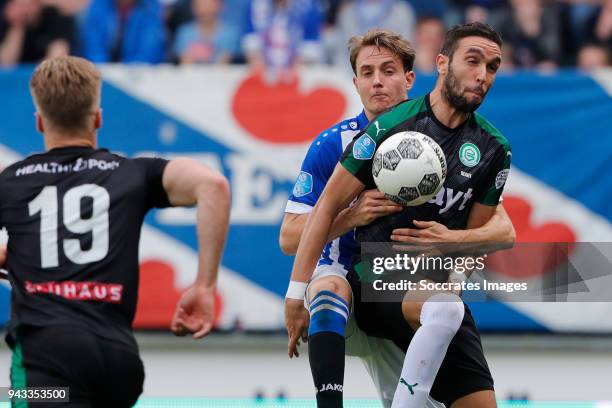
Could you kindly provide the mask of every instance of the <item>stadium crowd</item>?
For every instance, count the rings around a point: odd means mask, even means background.
[[[301,64],[325,64],[343,66],[348,73],[346,40],[373,27],[384,27],[400,33],[412,42],[418,51],[415,66],[418,72],[433,72],[435,56],[439,50],[445,30],[457,23],[479,21],[486,22],[500,31],[505,42],[503,70],[522,69],[535,69],[546,72],[565,67],[588,69],[611,65],[612,31],[612,0],[297,0],[0,0],[0,67],[10,67],[17,64],[34,63],[46,58],[66,54],[83,56],[97,63],[117,62],[154,64],[168,62],[179,64],[203,63],[208,64],[248,63],[255,67],[289,70]]]

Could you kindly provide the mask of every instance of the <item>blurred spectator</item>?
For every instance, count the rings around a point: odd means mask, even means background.
[[[600,10],[600,6],[591,2],[574,1],[574,0],[565,5],[568,26],[570,33],[570,38],[574,40],[579,45],[591,40],[592,40],[592,32]]]
[[[191,0],[178,0],[166,5],[166,9],[164,12],[164,21],[168,35],[168,39],[173,45],[177,29],[184,24],[190,22],[194,19],[192,8]]]
[[[417,23],[415,33],[415,48],[417,52],[414,65],[416,70],[422,73],[433,73],[436,68],[435,60],[441,48],[445,33],[445,28],[442,20],[436,17],[428,17],[420,19]]]
[[[174,54],[178,57],[181,64],[194,63],[229,63],[231,59],[238,51],[240,38],[238,30],[222,21],[219,17],[222,6],[222,0],[192,0],[192,9],[195,21],[181,25],[177,32],[174,44]]]
[[[90,0],[44,0],[44,4],[56,7],[60,12],[61,14],[69,16],[76,16],[88,7]]]
[[[346,67],[349,71],[347,42],[352,36],[362,34],[371,28],[385,28],[400,34],[408,40],[412,42],[415,25],[415,13],[411,6],[405,0],[355,0],[346,3],[339,11],[336,31],[332,42],[326,45],[335,65]]]
[[[447,0],[447,9],[445,15],[445,24],[449,27],[467,22],[483,22],[488,24],[497,29],[505,19],[506,20],[510,13],[507,0]]]
[[[596,25],[595,30],[595,36],[598,41],[606,42],[610,43],[612,39],[612,0],[605,0]]]
[[[583,46],[579,51],[577,59],[577,64],[578,68],[586,71],[610,66],[610,49],[602,44],[591,43]]]
[[[75,23],[73,18],[63,15],[54,7],[44,5],[41,0],[10,0],[5,3],[2,14],[0,26],[0,66],[10,66],[20,63],[36,63],[43,59],[69,54],[75,41]]]
[[[612,22],[606,23],[607,15],[609,16],[610,6],[601,6],[606,1],[590,0],[560,0],[562,34],[561,41],[563,45],[562,50],[562,58],[561,62],[566,65],[570,65],[575,64],[579,49],[584,45],[588,43],[599,42],[605,42],[606,38],[604,26]],[[611,0],[606,3],[612,5]],[[611,37],[608,32],[607,38]]]
[[[418,19],[422,19],[430,17],[437,17],[441,19],[443,18],[447,8],[446,4],[447,0],[405,0],[411,5],[415,12]]]
[[[505,42],[502,47],[502,60],[501,64],[499,68],[499,72],[511,72],[516,68],[514,64],[514,52],[513,48],[511,44],[507,42]]]
[[[511,0],[512,13],[502,26],[502,38],[512,46],[513,62],[517,67],[528,68],[536,68],[542,70],[552,70],[558,65],[560,50],[560,31],[558,10],[555,4],[549,4],[543,5],[541,0]]]
[[[165,33],[163,25],[161,4],[156,0],[93,0],[86,13],[82,29],[83,52],[85,57],[95,62],[153,63],[161,62],[164,58],[165,42]]]
[[[252,0],[250,14],[250,25],[243,40],[243,47],[249,63],[256,69],[265,67],[270,76],[289,74],[299,63],[311,63],[320,61],[321,57],[320,35],[321,15],[313,0]]]
[[[343,2],[343,0],[319,0],[319,4],[321,8],[322,18],[325,27],[332,27],[336,25],[338,13]]]

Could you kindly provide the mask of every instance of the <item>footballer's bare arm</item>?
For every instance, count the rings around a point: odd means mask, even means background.
[[[339,164],[335,169],[323,192],[309,216],[306,222],[299,244],[291,275],[291,281],[303,285],[309,282],[317,262],[329,235],[332,224],[340,211],[344,208],[364,189],[364,185],[343,167]],[[303,299],[297,297],[285,298],[285,322],[288,334],[288,353],[290,357],[299,355],[297,348],[300,338],[305,338],[308,325],[308,313],[304,307]]]
[[[511,247],[514,243],[516,236],[514,228],[510,219],[502,204],[495,206],[489,206],[475,202],[469,215],[466,229],[453,230],[440,223],[434,221],[414,220],[415,228],[400,228],[393,230],[391,237],[393,241],[415,244],[440,243],[467,244],[480,244],[485,243],[498,245],[502,247]]]
[[[0,268],[4,268],[6,261],[7,248],[6,245],[0,245]],[[0,269],[0,279],[8,279],[8,276],[4,269]]]
[[[386,198],[385,195],[376,189],[362,191],[356,202],[340,211],[338,215],[334,220],[329,232],[328,241],[332,240],[359,226],[366,225],[380,217],[401,211],[403,207]],[[280,247],[286,255],[295,255],[299,242],[307,220],[310,214],[298,214],[286,213],[282,222],[279,240]]]
[[[364,184],[338,163],[321,196],[309,216],[305,224],[298,248],[291,276],[292,280],[304,282],[308,282],[314,269],[329,235],[332,224],[342,209],[346,208],[364,189]]]
[[[203,337],[211,330],[214,318],[214,294],[216,286],[217,274],[228,228],[230,208],[230,189],[226,178],[221,174],[192,159],[181,158],[170,161],[167,165],[163,177],[163,185],[171,204],[181,206],[197,205],[196,225],[198,240],[198,269],[195,282],[182,296],[178,304],[171,327],[175,334],[180,335],[192,332],[196,338]]]

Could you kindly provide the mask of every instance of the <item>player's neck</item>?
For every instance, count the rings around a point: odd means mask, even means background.
[[[368,120],[368,122],[370,122],[378,115],[366,109],[364,109],[364,114],[365,112],[366,117]]]
[[[442,95],[440,88],[437,85],[430,94],[429,100],[432,112],[437,120],[445,126],[449,128],[454,129],[458,127],[468,119],[469,113],[459,111],[451,106]]]
[[[71,135],[61,134],[57,134],[53,132],[45,132],[44,136],[45,148],[47,151],[52,149],[64,147],[87,147],[96,148],[96,136],[89,134],[77,134]]]

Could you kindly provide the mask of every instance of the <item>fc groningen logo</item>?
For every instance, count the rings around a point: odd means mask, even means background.
[[[461,163],[468,167],[473,167],[477,165],[480,161],[481,155],[480,151],[477,146],[472,143],[464,143],[459,150],[459,156]]]

